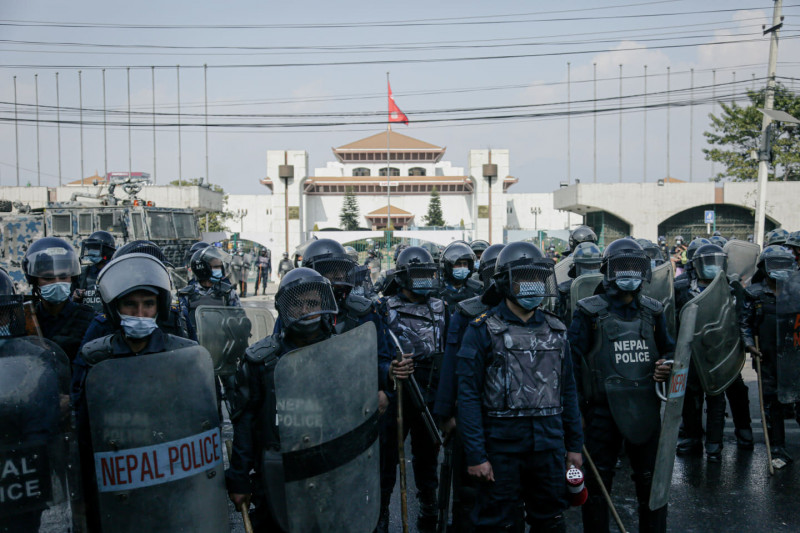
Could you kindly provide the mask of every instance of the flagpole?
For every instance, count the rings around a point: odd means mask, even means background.
[[[387,183],[387,216],[386,237],[387,271],[390,267],[390,241],[391,211],[390,198],[391,200],[390,177],[390,140],[391,122],[389,121],[391,113],[391,109],[389,106],[389,100],[387,97],[387,165],[386,169]],[[389,77],[389,73],[387,70],[387,91],[390,86]]]

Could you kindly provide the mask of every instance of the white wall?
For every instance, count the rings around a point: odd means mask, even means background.
[[[508,229],[549,230],[555,230],[566,229],[568,224],[574,226],[582,223],[584,217],[573,215],[569,216],[567,211],[558,210],[553,207],[553,193],[508,193],[505,195],[507,202],[507,225]],[[541,213],[536,216],[530,211],[534,208],[540,209]]]
[[[492,149],[490,159],[490,150],[485,150],[469,150],[469,173],[474,185],[475,195],[475,201],[472,207],[473,217],[476,222],[476,234],[474,238],[487,240],[491,243],[500,243],[503,239],[503,231],[506,225],[507,216],[507,208],[505,195],[503,191],[503,183],[505,178],[510,175],[509,149]],[[490,163],[497,165],[497,177],[491,183],[491,206],[492,230],[489,235],[489,218],[478,218],[478,206],[489,206],[489,182],[483,176],[483,165]]]

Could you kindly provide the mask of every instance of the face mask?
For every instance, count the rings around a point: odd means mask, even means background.
[[[540,305],[544,298],[543,296],[535,296],[531,297],[517,297],[516,300],[519,305],[525,309],[529,311],[533,310]]]
[[[630,292],[636,291],[641,286],[642,280],[638,279],[626,278],[618,279],[616,281],[617,286],[623,291]]]
[[[720,271],[721,267],[717,265],[704,265],[700,271],[702,279],[711,280],[715,278]]]
[[[99,250],[89,250],[86,256],[86,257],[92,264],[96,264],[102,261],[104,259],[103,258]]]
[[[291,325],[291,329],[299,334],[306,335],[313,333],[319,329],[321,322],[321,317],[317,316],[319,317],[309,319],[299,320],[295,322]]]
[[[768,273],[769,277],[777,281],[784,281],[788,280],[790,276],[790,272],[787,270],[775,270],[777,271],[772,271]]]
[[[480,259],[476,259],[474,262],[474,267],[476,271],[479,269],[480,265]]]
[[[412,288],[411,291],[412,293],[423,296],[426,296],[432,292],[432,289],[428,288]]]
[[[654,270],[656,267],[657,266],[655,258],[650,260],[651,266],[651,270]]]
[[[458,268],[453,268],[453,271],[452,271],[454,279],[458,280],[462,280],[466,279],[469,275],[469,271],[470,272],[469,268],[460,267]]]
[[[126,337],[134,339],[141,339],[147,337],[152,334],[157,327],[156,320],[155,318],[130,316],[121,314],[121,325]]]
[[[579,266],[576,269],[578,273],[579,276],[582,275],[592,274],[599,273],[599,267],[597,268],[590,268]]]
[[[68,282],[57,282],[40,287],[40,291],[43,299],[50,303],[57,304],[66,301],[70,293],[71,284]]]
[[[222,269],[212,269],[212,272],[211,279],[216,280],[221,280],[223,276],[223,272]]]

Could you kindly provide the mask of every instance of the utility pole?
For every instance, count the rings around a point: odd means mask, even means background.
[[[59,87],[59,74],[58,72],[55,73],[56,89],[56,98],[57,120],[58,160],[58,164],[59,186],[62,186],[62,173],[61,150],[60,121],[60,110]]]
[[[694,69],[690,68],[690,105],[689,110],[690,114],[689,129],[689,182],[693,181],[693,120],[694,98]]]
[[[667,115],[666,126],[667,130],[666,147],[666,177],[669,178],[670,176],[670,109],[670,73],[671,67],[667,66]]]
[[[647,65],[644,65],[644,117],[643,140],[643,182],[647,182]]]
[[[107,181],[108,178],[107,151],[107,125],[106,102],[106,84],[105,69],[102,69],[102,79],[103,101],[103,118],[104,140],[104,176]]]
[[[762,247],[764,236],[766,200],[768,175],[769,144],[770,127],[772,120],[765,112],[762,123],[762,148],[759,152],[758,183],[758,192],[756,209],[754,241]],[[775,0],[772,27],[764,30],[764,34],[771,34],[766,91],[764,109],[768,111],[773,108],[776,82],[776,68],[777,64],[779,31],[782,25],[781,11],[782,7],[782,0]]]
[[[571,75],[570,62],[567,62],[567,135],[567,183],[571,184]]]
[[[19,176],[20,172],[19,159],[19,151],[18,147],[19,143],[18,136],[18,127],[17,104],[17,85],[16,81],[17,77],[13,75],[14,95],[14,117],[15,131],[16,173],[16,186],[19,187],[20,183]]]
[[[36,111],[36,136],[37,158],[37,186],[41,186],[40,154],[40,146],[39,123],[39,104],[38,81],[38,74],[35,74],[35,89]]]
[[[716,108],[716,70],[712,68],[712,115]],[[711,178],[714,179],[715,177],[715,163],[713,159],[711,161]]]
[[[622,165],[623,143],[623,129],[622,106],[622,93],[623,85],[622,79],[623,65],[619,63],[619,133],[619,177],[618,179],[621,184],[622,180]]]
[[[209,173],[209,166],[208,143],[208,110],[207,87],[207,64],[204,64],[204,95],[205,117],[205,164],[206,162],[205,169],[206,181],[209,186],[211,183]]]
[[[127,87],[128,99],[127,103],[128,111],[128,140],[129,162],[129,179],[132,178],[132,154],[131,131],[131,117],[130,94],[130,67],[127,67]]]
[[[80,179],[82,184],[85,177],[84,170],[84,156],[83,133],[82,106],[82,74],[81,70],[78,71],[79,93],[79,99],[80,143],[80,152],[81,170]]]
[[[151,66],[151,78],[152,86],[151,90],[152,100],[152,107],[153,129],[153,184],[156,185],[156,124],[155,101],[155,81],[154,66]]]
[[[177,95],[178,99],[177,106],[177,116],[178,138],[178,168],[179,186],[182,186],[182,170],[181,147],[181,127],[180,94],[180,67],[178,64],[176,67],[177,81]]]
[[[597,183],[597,64],[593,62],[593,104],[594,108],[593,117],[593,126],[594,130],[593,139],[593,183]]]

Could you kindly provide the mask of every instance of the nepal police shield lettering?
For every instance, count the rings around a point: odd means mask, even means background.
[[[780,402],[788,404],[800,401],[800,272],[794,272],[789,279],[778,283],[776,299],[777,311],[777,341],[778,346],[777,355],[777,378],[778,398]]]
[[[229,528],[223,472],[222,444],[215,395],[213,370],[209,353],[202,346],[192,346],[167,352],[101,361],[88,372],[86,390],[101,522],[104,531],[145,531],[163,533],[176,531],[219,532]]]

